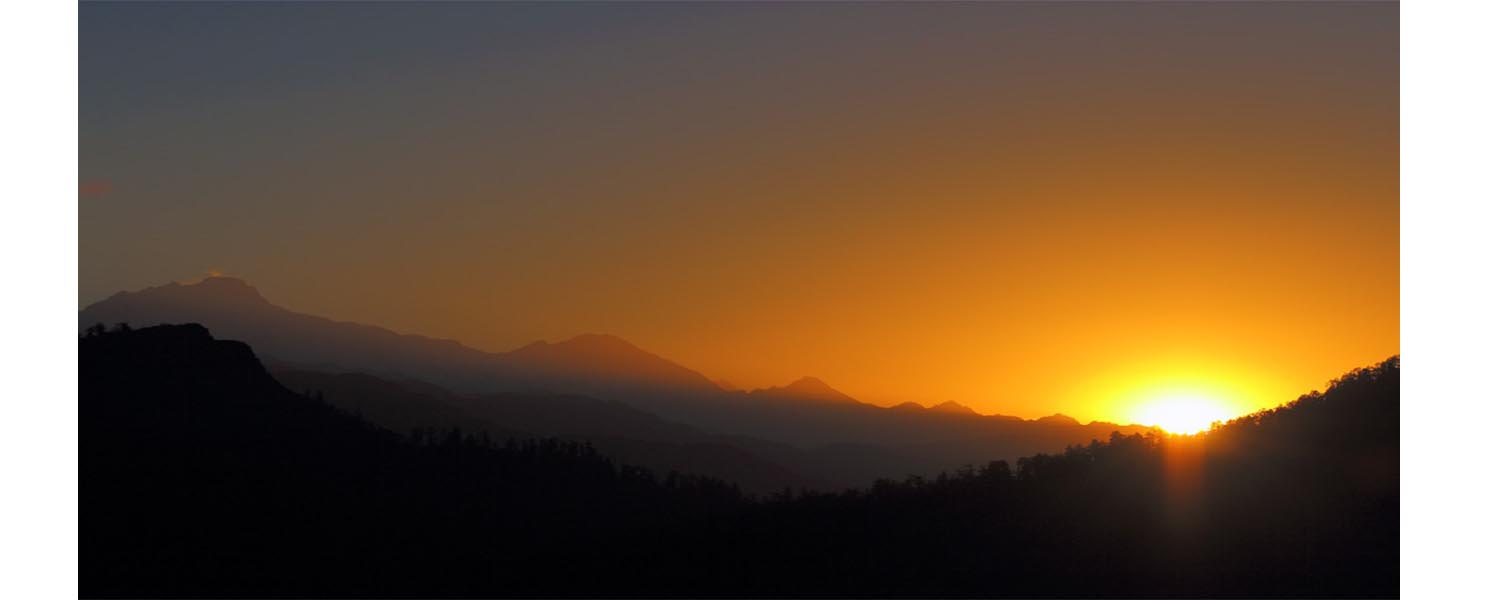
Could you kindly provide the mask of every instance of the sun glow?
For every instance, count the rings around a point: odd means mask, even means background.
[[[1207,430],[1216,421],[1231,419],[1235,414],[1223,403],[1208,397],[1191,395],[1163,397],[1149,402],[1139,407],[1136,412],[1136,420],[1144,424],[1157,426],[1171,433],[1178,434],[1192,434]]]
[[[1270,369],[1236,356],[1218,357],[1203,349],[1197,356],[1186,353],[1157,353],[1103,367],[1075,380],[1066,397],[1087,419],[1159,427],[1171,433],[1191,434],[1210,428],[1214,421],[1226,421],[1278,404],[1289,395],[1284,390],[1294,385]]]

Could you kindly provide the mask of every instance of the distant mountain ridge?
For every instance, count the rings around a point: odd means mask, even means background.
[[[699,373],[609,334],[585,334],[556,343],[536,342],[509,352],[485,352],[454,341],[393,332],[384,328],[297,313],[272,304],[248,283],[234,278],[212,277],[193,284],[175,283],[114,295],[80,311],[79,326],[125,322],[137,326],[200,322],[220,338],[245,340],[276,369],[366,373],[391,381],[422,380],[465,396],[504,394],[577,395],[618,402],[706,433],[735,437],[787,464],[807,457],[775,448],[781,443],[816,451],[829,459],[811,461],[809,476],[838,483],[867,481],[872,476],[902,477],[1002,458],[1008,459],[1107,438],[1111,432],[1136,433],[1150,428],[1099,423],[1082,424],[1063,416],[1031,421],[1001,415],[981,415],[953,402],[918,411],[865,404],[810,376],[784,386],[748,391],[728,390]]]
[[[268,374],[249,345],[215,338],[200,324],[90,331],[78,341],[79,580],[84,597],[583,596],[705,597],[725,592],[756,597],[1396,597],[1400,588],[1400,357],[1345,374],[1326,389],[1192,437],[1130,436],[951,472],[932,479],[880,480],[851,490],[750,499],[726,483],[700,477],[645,472],[586,445],[562,440],[502,441],[439,431],[400,437],[338,407],[351,399],[362,406],[426,410],[426,384],[384,381],[360,374],[312,374],[353,384],[337,402],[294,392]],[[844,443],[812,452],[833,459],[875,452],[897,464],[911,456]],[[544,419],[570,420],[576,396],[554,407],[542,397],[520,409],[540,408]],[[654,429],[653,418],[619,410],[615,416]],[[698,447],[675,451],[692,460]]]
[[[749,493],[764,494],[791,488],[825,489],[833,486],[805,476],[770,459],[766,455],[791,453],[791,449],[771,450],[739,440],[708,434],[619,403],[574,395],[508,393],[465,396],[418,382],[397,382],[362,373],[335,373],[285,368],[269,368],[272,377],[291,390],[315,395],[329,404],[361,416],[372,423],[400,433],[417,430],[460,431],[487,434],[497,439],[526,439],[554,437],[588,443],[618,461],[651,469],[659,474],[673,472],[714,477],[736,484]]]

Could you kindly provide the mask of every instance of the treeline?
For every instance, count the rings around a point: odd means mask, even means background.
[[[1399,361],[1355,372],[1285,408],[1247,417],[1195,438],[1130,435],[1008,464],[1002,461],[926,480],[880,481],[868,488],[833,494],[792,491],[756,499],[721,481],[619,466],[586,445],[549,440],[501,441],[449,431],[396,435],[276,384],[242,343],[213,340],[202,327],[187,325],[92,333],[80,341],[80,510],[81,588],[85,596],[1082,596],[1392,596],[1396,595]]]

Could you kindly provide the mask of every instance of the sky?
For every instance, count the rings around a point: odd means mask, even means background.
[[[1399,6],[1395,3],[725,4],[85,3],[80,6],[80,307],[111,294],[217,272],[244,278],[275,303],[294,310],[455,340],[494,352],[587,332],[612,333],[716,379],[752,389],[812,375],[859,399],[878,404],[960,402],[987,413],[1131,421],[1151,402],[1205,397],[1234,415],[1275,405],[1399,352]]]

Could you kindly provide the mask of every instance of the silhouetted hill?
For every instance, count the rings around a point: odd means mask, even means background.
[[[1113,435],[1106,441],[1070,447],[1063,453],[1031,456],[1011,464],[1000,462],[931,479],[883,480],[863,494],[812,495],[788,501],[777,514],[788,529],[814,530],[789,544],[769,517],[739,542],[753,548],[782,543],[774,564],[756,567],[798,583],[802,595],[838,595],[1074,597],[1392,597],[1398,594],[1399,534],[1399,359],[1393,358],[1374,367],[1356,370],[1333,382],[1329,389],[1195,436]]]
[[[610,542],[604,552],[624,552],[620,544],[675,520],[674,513],[705,514],[731,509],[743,502],[734,488],[712,481],[673,475],[662,481],[638,469],[618,467],[586,446],[553,441],[493,443],[452,433],[404,439],[314,399],[289,392],[266,373],[245,343],[215,340],[199,325],[180,325],[90,335],[80,342],[80,582],[83,596],[213,596],[452,595],[474,590],[541,593],[579,543]]]
[[[1108,437],[1113,431],[1140,432],[1144,427],[1106,424],[1031,423],[1013,417],[972,415],[950,410],[892,411],[857,401],[812,377],[785,386],[749,392],[727,391],[700,374],[610,335],[583,335],[558,343],[537,342],[508,353],[483,352],[451,341],[395,333],[385,329],[296,313],[269,303],[255,289],[241,280],[219,277],[188,285],[176,283],[113,296],[80,312],[80,327],[127,322],[137,326],[191,322],[203,323],[221,337],[248,341],[264,359],[283,368],[372,374],[391,381],[427,381],[465,396],[509,393],[523,396],[588,397],[621,403],[717,437],[773,463],[791,466],[808,480],[838,485],[864,485],[876,477],[903,477],[909,474],[933,475],[940,470],[1002,458],[1008,459]],[[676,442],[673,438],[651,438],[641,441]]]
[[[406,439],[275,382],[243,343],[215,340],[201,327],[188,325],[88,334],[79,346],[80,589],[84,597],[574,596],[1231,597],[1395,597],[1399,551],[1399,360],[1351,372],[1322,392],[1195,436],[1113,435],[1110,440],[932,477],[880,481],[866,490],[782,495],[756,502],[713,480],[672,475],[661,477],[612,463],[587,446],[557,441],[497,443],[460,434],[424,432]]]

